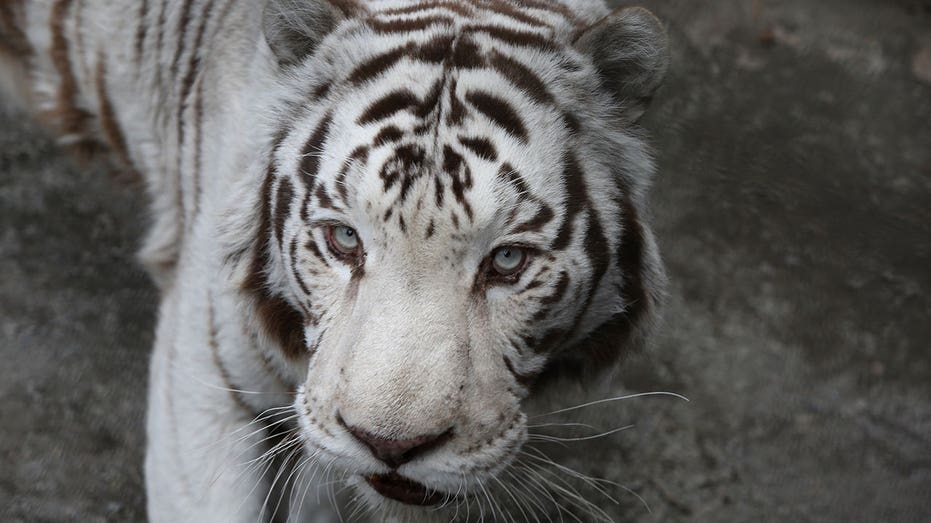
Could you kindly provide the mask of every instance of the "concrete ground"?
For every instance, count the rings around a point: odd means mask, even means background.
[[[617,386],[618,391],[674,390],[692,401],[646,398],[593,407],[557,421],[590,420],[604,429],[636,422],[636,428],[596,440],[570,443],[570,455],[598,456],[595,474],[612,479],[641,496],[652,512],[622,488],[608,487],[620,504],[599,501],[617,522],[931,522],[931,2],[920,0],[655,0],[643,2],[669,24],[673,51],[671,76],[644,123],[654,138],[660,170],[653,195],[657,231],[672,280],[665,318],[651,350],[628,360]],[[0,131],[0,521],[137,521],[145,518],[141,468],[146,371],[155,313],[156,292],[132,258],[147,217],[139,188],[109,179],[99,168],[77,166],[34,127],[17,117],[1,116]]]

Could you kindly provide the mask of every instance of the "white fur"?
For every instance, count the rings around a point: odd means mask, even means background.
[[[178,55],[184,68],[198,52],[202,69],[192,88],[203,90],[203,128],[199,160],[190,146],[194,109],[179,99],[178,85],[163,77],[175,59],[176,30],[183,2],[172,2],[166,10],[166,48],[137,69],[131,57],[137,25],[125,22],[135,3],[83,0],[84,26],[69,17],[67,37],[84,45],[69,50],[78,87],[74,103],[91,112],[100,105],[89,71],[99,53],[106,57],[108,90],[133,163],[144,176],[152,202],[152,225],[139,255],[163,291],[149,383],[146,472],[149,517],[152,521],[245,522],[268,518],[279,502],[273,483],[290,482],[281,502],[294,520],[329,521],[337,517],[327,499],[327,481],[342,477],[378,521],[446,520],[462,516],[456,503],[437,511],[408,507],[380,496],[360,478],[389,470],[336,422],[336,411],[348,423],[391,437],[406,438],[456,428],[454,439],[425,457],[400,466],[398,472],[435,490],[479,497],[514,460],[527,438],[526,391],[501,363],[505,355],[520,375],[540,371],[552,355],[517,351],[507,335],[537,334],[570,321],[588,289],[580,285],[544,320],[536,320],[527,304],[551,291],[560,270],[583,280],[595,270],[581,246],[592,216],[597,217],[607,242],[603,249],[613,252],[625,227],[617,201],[620,176],[635,209],[642,210],[652,162],[634,128],[617,128],[627,103],[606,92],[590,59],[568,41],[578,28],[553,12],[529,10],[555,27],[549,37],[569,43],[561,57],[507,45],[502,47],[536,72],[559,103],[582,124],[578,136],[567,136],[559,112],[539,105],[500,76],[483,69],[459,71],[457,92],[480,89],[498,94],[519,112],[529,135],[525,145],[474,110],[462,126],[468,133],[492,138],[499,152],[523,177],[538,206],[529,206],[494,179],[495,163],[469,157],[475,183],[468,195],[474,215],[467,235],[451,224],[447,209],[431,208],[432,177],[415,181],[406,204],[393,211],[411,217],[408,228],[422,230],[430,219],[437,231],[430,241],[373,220],[394,205],[398,187],[386,192],[376,171],[357,167],[348,178],[354,206],[345,213],[314,206],[309,221],[336,220],[355,227],[367,251],[365,280],[350,295],[351,271],[335,262],[332,269],[303,253],[297,268],[275,247],[264,270],[270,288],[296,306],[303,303],[320,321],[303,333],[315,355],[288,360],[263,329],[251,296],[243,290],[259,233],[258,211],[273,133],[286,121],[292,130],[271,158],[281,180],[298,172],[306,142],[325,114],[332,114],[331,138],[320,159],[320,179],[335,191],[334,175],[356,145],[370,143],[378,128],[356,124],[369,102],[397,87],[407,87],[423,98],[442,66],[410,63],[351,91],[338,85],[319,103],[308,103],[308,91],[323,79],[342,78],[362,61],[409,40],[427,41],[436,31],[382,36],[351,20],[338,24],[331,34],[314,35],[314,59],[277,56],[297,64],[283,70],[262,35],[262,2],[232,0],[221,26],[214,16],[201,49],[190,50],[194,31],[187,31],[187,49]],[[469,293],[477,268],[493,247],[512,243],[533,244],[550,240],[565,215],[561,149],[572,141],[592,206],[574,217],[571,247],[548,262],[535,261],[520,283],[539,276],[548,282],[534,293],[518,298],[506,287],[490,288],[479,307]],[[37,52],[31,66],[34,102],[39,110],[54,109],[61,80],[48,56],[50,0],[34,0],[27,5],[27,33]],[[625,274],[611,265],[565,346],[573,347],[613,315],[633,305],[620,300],[617,290]],[[281,456],[309,457],[297,466],[264,473],[267,431],[253,417],[270,409],[294,416],[293,442]],[[541,204],[554,209],[556,219],[539,231],[506,237],[500,225],[513,208],[520,221],[531,219]],[[651,233],[644,228],[644,279],[651,307],[662,287],[662,269]],[[285,221],[282,240],[323,245],[321,230],[301,221],[295,205]],[[567,1],[582,26],[593,24],[609,13],[600,0]],[[440,124],[424,148],[435,159],[464,129]],[[638,14],[631,24],[641,45],[655,58],[661,50],[640,37],[651,29]],[[145,45],[154,47],[158,2],[150,1]],[[482,22],[534,31],[501,14],[485,13]],[[372,11],[409,5],[407,0],[369,1]],[[486,50],[503,45],[480,32],[475,41]],[[374,148],[367,165],[379,165],[390,149]],[[416,123],[403,111],[391,120],[404,129]],[[329,19],[337,10],[308,10],[314,20]],[[299,291],[297,278],[309,281],[313,300]],[[304,188],[295,181],[292,202],[304,201]],[[314,30],[304,17],[296,16],[299,32]],[[191,12],[197,22],[205,1],[195,0]],[[177,115],[182,114],[184,142],[180,147]]]

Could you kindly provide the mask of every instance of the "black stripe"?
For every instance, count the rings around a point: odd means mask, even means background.
[[[563,221],[551,247],[554,250],[563,250],[569,245],[576,216],[587,203],[588,196],[585,187],[585,183],[581,168],[572,153],[566,155],[564,162],[564,169],[563,178],[566,197],[564,201],[565,211]]]
[[[518,47],[531,47],[540,50],[551,52],[560,51],[559,47],[554,41],[536,33],[526,31],[522,31],[498,25],[486,24],[480,25],[471,25],[465,28],[464,32],[480,32],[504,43]]]
[[[283,229],[287,219],[290,214],[292,200],[294,195],[292,185],[288,177],[281,177],[276,194],[274,212],[274,229],[279,248],[281,248],[283,240]]]
[[[305,296],[310,296],[310,291],[306,283],[300,273],[299,266],[300,265],[297,253],[298,237],[296,234],[290,243],[289,252],[292,273],[301,290]]]
[[[460,136],[459,140],[462,145],[472,151],[473,153],[482,158],[493,162],[497,160],[497,153],[496,149],[490,140],[480,137],[466,137]]]
[[[192,6],[193,0],[184,0],[178,24],[179,24],[175,54],[170,67],[170,75],[172,79],[176,79],[178,70],[180,66],[180,59],[185,47],[185,42],[188,25],[190,22],[190,11]]]
[[[330,126],[332,122],[332,116],[328,113],[323,118],[305,144],[302,153],[302,158],[299,174],[304,182],[305,188],[308,193],[312,191],[318,171],[320,163],[320,156],[323,150],[323,146],[328,136]]]
[[[426,16],[428,17],[385,21],[371,19],[366,22],[376,33],[390,34],[393,33],[407,33],[415,31],[424,30],[437,25],[444,25],[448,26],[453,25],[454,21],[450,18],[445,16]]]
[[[360,146],[354,150],[344,162],[336,179],[336,187],[341,200],[345,205],[349,205],[348,198],[348,190],[346,186],[346,180],[349,170],[355,162],[360,162],[364,165],[367,161],[369,148],[366,146]]]
[[[387,9],[380,13],[390,15],[398,15],[411,14],[433,9],[446,9],[467,17],[470,14],[468,9],[459,2],[449,1],[429,1],[402,7]]]
[[[397,142],[402,138],[404,134],[402,130],[395,126],[389,125],[384,128],[377,134],[373,140],[373,146],[378,147],[390,143]]]
[[[142,59],[144,44],[148,28],[148,23],[147,19],[148,11],[148,0],[141,0],[138,18],[139,20],[135,37],[134,53],[134,60],[138,66]]]
[[[357,123],[363,125],[382,120],[406,109],[419,105],[419,100],[415,94],[406,89],[401,89],[392,92],[371,104],[362,115],[358,118]]]
[[[553,104],[554,100],[551,94],[545,85],[535,73],[520,62],[502,54],[497,52],[493,52],[489,61],[489,64],[511,83],[520,89],[537,102],[544,104]]]
[[[522,121],[517,113],[508,102],[498,97],[482,91],[473,91],[466,93],[466,100],[489,119],[523,142],[527,141],[527,133]]]

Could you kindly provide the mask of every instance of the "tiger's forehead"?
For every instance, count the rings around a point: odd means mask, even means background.
[[[279,175],[291,177],[295,190],[305,193],[301,206],[301,222],[327,215],[363,228],[367,223],[378,237],[416,236],[427,240],[436,233],[466,239],[497,237],[513,229],[540,234],[562,201],[566,164],[578,133],[578,100],[594,87],[588,83],[594,72],[584,57],[573,51],[569,41],[578,23],[544,1],[516,12],[500,1],[376,3],[364,19],[347,22],[324,42],[317,58],[293,75],[305,92],[301,117],[291,123],[286,147],[276,149]],[[522,18],[519,23],[499,24],[494,21],[500,17]]]

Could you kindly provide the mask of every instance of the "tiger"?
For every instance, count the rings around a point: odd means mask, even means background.
[[[657,317],[667,280],[649,219],[648,190],[655,168],[640,120],[669,69],[668,37],[662,22],[643,7],[610,8],[601,0],[7,0],[0,5],[0,64],[4,94],[58,134],[62,145],[105,149],[121,169],[140,175],[150,201],[150,226],[138,255],[159,289],[160,301],[148,387],[145,470],[148,518],[155,522],[334,521],[341,518],[334,483],[373,521],[539,520],[555,515],[607,519],[592,503],[559,503],[567,487],[546,483],[524,464],[530,415],[558,407],[568,384],[597,382],[644,343]]]

